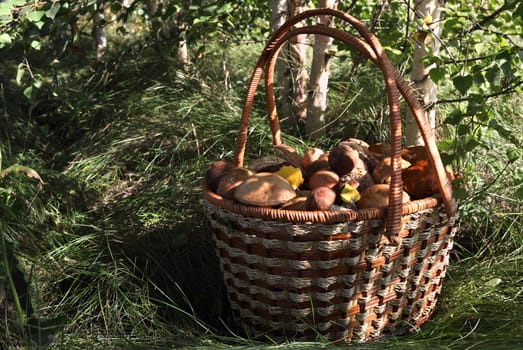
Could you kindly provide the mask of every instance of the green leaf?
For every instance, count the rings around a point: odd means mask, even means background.
[[[7,24],[13,20],[11,10],[8,4],[4,3],[0,3],[0,25],[4,25]]]
[[[12,44],[12,40],[9,34],[5,33],[1,33],[3,34],[0,34],[0,48],[2,48],[8,46]]]
[[[491,86],[500,86],[501,84],[501,70],[496,64],[495,66],[489,69],[485,75]]]
[[[471,152],[472,151],[478,146],[481,144],[479,141],[473,138],[471,139],[470,139],[465,143],[464,148],[467,152]]]
[[[59,11],[61,6],[59,2],[54,2],[49,9],[45,13],[46,17],[51,18],[49,19],[54,19]]]
[[[518,149],[512,147],[512,148],[507,149],[506,154],[509,162],[512,163],[516,162],[517,161],[522,158],[522,151]]]
[[[519,187],[516,191],[516,193],[520,200],[523,200],[523,186]]]
[[[432,81],[433,81],[436,83],[437,83],[442,80],[445,79],[447,71],[444,67],[437,67],[430,70],[429,75]]]
[[[12,6],[24,6],[26,4],[26,0],[9,0],[6,2]]]
[[[466,94],[468,90],[472,87],[473,81],[473,77],[469,75],[465,75],[467,76],[457,76],[452,79],[454,85],[458,91],[462,94]]]
[[[24,96],[31,102],[34,102],[36,99],[38,92],[38,88],[34,86],[28,86],[23,92]]]
[[[31,43],[31,47],[36,50],[40,50],[42,46],[41,42],[37,40],[33,40]]]
[[[467,198],[468,198],[469,194],[465,189],[461,188],[455,188],[453,191],[453,197],[456,199],[461,200],[459,199],[463,200]]]
[[[17,69],[16,82],[18,86],[21,86],[23,77],[25,74],[25,65],[22,63],[18,65]]]
[[[463,136],[471,132],[471,128],[470,124],[466,123],[464,123],[459,125],[458,124],[457,130],[457,134],[461,136]]]
[[[45,14],[45,12],[43,11],[31,11],[33,12],[29,12],[26,17],[28,21],[34,23],[40,21]]]
[[[452,150],[454,147],[454,141],[451,139],[443,139],[437,142],[437,147],[439,150],[446,151]]]
[[[457,125],[460,123],[464,116],[461,112],[457,111],[455,111],[449,114],[449,115],[444,121],[445,124],[453,125]]]

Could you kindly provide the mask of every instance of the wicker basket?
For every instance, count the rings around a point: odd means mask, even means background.
[[[389,206],[382,209],[323,211],[288,210],[249,206],[220,197],[203,184],[203,194],[230,303],[237,322],[250,334],[309,341],[320,335],[332,340],[365,341],[379,337],[385,332],[400,332],[418,327],[426,321],[432,313],[441,290],[455,231],[454,224],[456,209],[450,184],[422,109],[409,86],[390,63],[375,36],[356,18],[335,10],[319,9],[305,12],[284,24],[272,37],[262,53],[252,75],[242,115],[236,146],[234,164],[242,167],[246,145],[249,117],[257,85],[265,71],[266,98],[274,146],[282,143],[274,99],[273,80],[275,61],[282,44],[299,34],[324,34],[342,42],[366,56],[380,68],[386,83],[391,117],[391,142],[393,165]],[[401,118],[399,108],[400,92],[405,99],[417,122],[425,143],[430,162],[438,176],[439,194],[431,197],[402,204],[401,155]],[[328,26],[304,26],[293,30],[296,23],[317,15],[330,15],[341,19],[357,30],[359,37]]]

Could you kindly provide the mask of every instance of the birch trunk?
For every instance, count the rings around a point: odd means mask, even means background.
[[[291,41],[290,46],[291,71],[292,81],[294,83],[292,105],[292,111],[295,121],[297,121],[299,127],[304,126],[307,118],[307,88],[309,80],[309,77],[306,65],[307,65],[307,41],[308,35],[302,34],[297,36]],[[291,14],[294,16],[299,14],[305,10],[305,1],[301,0],[295,0],[290,3]],[[304,26],[304,23],[300,23],[295,26],[300,27]]]
[[[96,5],[97,7],[96,13],[94,14],[93,21],[94,22],[93,35],[95,40],[96,50],[96,55],[97,61],[103,61],[104,59],[107,46],[107,37],[105,27],[104,2],[103,0],[98,0]]]
[[[410,76],[413,86],[426,109],[425,115],[433,132],[435,132],[436,112],[435,104],[437,100],[437,85],[430,79],[429,72],[435,65],[424,66],[423,59],[430,50],[434,55],[438,54],[440,47],[439,37],[441,29],[440,25],[441,11],[441,2],[437,0],[414,0],[414,15],[416,19],[423,19],[427,27],[420,30],[414,34],[414,46],[412,71]],[[423,140],[412,114],[408,110],[407,114],[406,127],[405,133],[407,145],[423,145]]]
[[[282,48],[277,60],[275,68],[276,72],[276,78],[275,85],[279,87],[278,95],[279,113],[278,112],[281,123],[287,125],[291,124],[292,112],[292,104],[290,103],[291,89],[290,72],[289,67],[286,61],[286,56],[288,56],[288,49],[287,45]],[[269,0],[271,23],[271,31],[273,32],[277,30],[289,17],[290,8],[287,0]]]
[[[329,37],[321,35],[314,35],[314,41],[313,56],[311,69],[308,102],[306,128],[306,134],[310,137],[319,137],[325,133],[324,127],[325,123],[325,113],[327,105],[327,100],[328,84],[330,72],[330,64],[331,48],[333,39]],[[333,0],[320,0],[318,4],[318,8],[336,8],[337,1]],[[318,20],[318,24],[323,25],[328,25],[330,20],[330,16],[319,16]]]

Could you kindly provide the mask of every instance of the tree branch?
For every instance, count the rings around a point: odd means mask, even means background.
[[[511,86],[507,88],[494,93],[488,94],[483,96],[485,100],[491,98],[511,93],[515,92],[516,88],[519,86],[523,85],[523,80],[520,80]],[[467,97],[461,97],[463,98],[449,99],[442,99],[435,102],[435,104],[456,103],[469,101],[471,99]]]

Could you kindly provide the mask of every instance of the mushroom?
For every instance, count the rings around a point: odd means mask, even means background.
[[[332,188],[338,183],[340,179],[338,175],[334,172],[329,170],[319,170],[314,173],[309,177],[308,182],[308,187],[312,190],[318,187],[327,187]]]
[[[433,168],[427,160],[420,160],[408,168],[403,170],[402,174],[402,178],[405,191],[408,192],[413,199],[419,199],[427,197],[439,191],[439,188],[436,174]],[[451,181],[455,179],[452,169],[446,165],[445,169],[448,177]]]
[[[206,172],[205,177],[206,182],[210,189],[214,192],[216,192],[219,182],[223,175],[228,171],[234,167],[234,165],[231,161],[220,160],[219,161],[213,162]]]
[[[281,205],[281,209],[292,210],[304,210],[306,209],[305,205],[307,198],[306,196],[297,196],[292,199],[286,202]]]
[[[386,157],[379,163],[374,168],[372,172],[372,176],[375,183],[379,184],[380,183],[390,184],[390,179],[392,168],[392,157]],[[401,169],[405,169],[412,165],[411,163],[404,159],[401,159]]]
[[[428,160],[428,154],[426,149],[425,146],[421,146],[419,145],[417,146],[410,146],[402,150],[401,153],[402,157],[406,160],[413,164],[420,160]]]
[[[318,187],[313,189],[307,199],[305,203],[306,210],[316,211],[317,210],[321,211],[328,210],[334,203],[336,198],[336,194],[331,188],[325,187]]]
[[[301,165],[301,157],[296,151],[293,147],[283,144],[279,144],[281,145],[274,146],[274,151],[277,156],[284,159],[292,165],[296,167],[300,167]]]
[[[377,184],[368,188],[361,192],[361,198],[356,202],[356,206],[360,209],[371,208],[381,208],[389,206],[389,196],[390,186],[387,184]],[[411,200],[409,196],[404,190],[402,196],[402,202],[405,203]]]
[[[233,199],[235,189],[246,179],[256,173],[246,168],[241,167],[237,167],[230,170],[223,175],[220,180],[217,187],[216,193],[221,196],[228,199]]]
[[[251,176],[242,182],[236,189],[234,193],[234,198],[238,201],[242,203],[256,206],[271,207],[280,205],[296,197],[296,193],[290,184],[282,177],[273,173],[263,172]]]
[[[330,170],[330,168],[328,158],[329,156],[326,152],[318,157],[318,159],[308,165],[305,169],[306,180],[308,183],[308,179],[311,175],[320,170]]]
[[[355,166],[359,159],[359,155],[357,151],[352,148],[348,143],[344,142],[340,142],[336,147],[329,152],[328,160],[330,168],[334,171],[341,176],[349,173]]]
[[[368,152],[369,156],[377,162],[378,162],[391,155],[391,149],[390,145],[383,143],[375,143],[368,146]]]
[[[256,172],[272,172],[277,171],[280,167],[286,163],[285,159],[275,156],[263,156],[265,157],[258,158],[248,163],[248,168]]]
[[[301,166],[306,170],[310,165],[316,161],[324,154],[325,154],[323,150],[318,148],[309,148],[305,153],[301,159]]]

